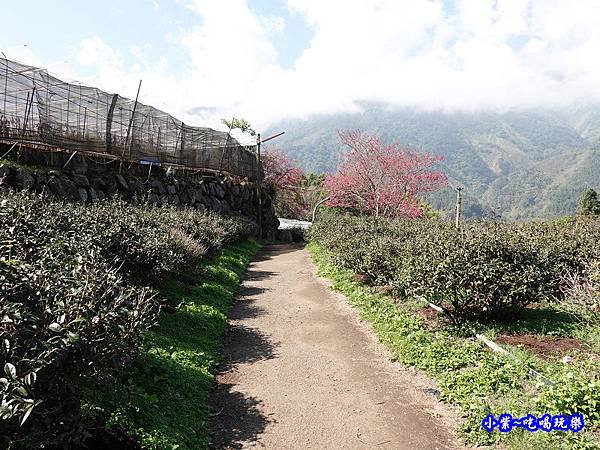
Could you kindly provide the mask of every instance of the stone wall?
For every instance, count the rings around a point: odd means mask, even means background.
[[[226,214],[231,213],[241,214],[258,222],[258,197],[256,185],[246,179],[215,173],[201,173],[180,169],[175,170],[146,165],[120,166],[119,161],[104,161],[76,155],[72,158],[67,153],[53,153],[30,149],[22,149],[19,153],[10,154],[8,159],[0,161],[0,189],[28,189],[40,192],[46,192],[56,197],[86,203],[101,201],[109,196],[117,195],[125,199],[144,199],[157,204],[185,205],[201,210],[208,210]],[[263,228],[265,236],[272,236],[279,225],[271,202],[272,193],[261,189],[263,208]],[[0,154],[5,153],[0,146]]]

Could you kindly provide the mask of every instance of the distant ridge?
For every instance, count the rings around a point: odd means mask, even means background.
[[[459,185],[465,188],[465,217],[479,217],[493,212],[507,219],[516,220],[553,217],[575,213],[580,193],[588,187],[600,188],[600,106],[583,106],[560,110],[518,110],[501,113],[489,112],[461,113],[424,112],[411,109],[393,109],[378,103],[362,102],[363,113],[314,116],[306,119],[285,120],[274,125],[272,129],[285,130],[286,134],[276,142],[277,147],[295,158],[307,171],[332,172],[336,170],[342,149],[335,130],[355,128],[379,134],[386,142],[397,140],[414,149],[428,151],[445,156],[443,169],[449,177],[451,186]],[[435,207],[451,214],[454,193],[449,189],[433,195],[430,200]]]

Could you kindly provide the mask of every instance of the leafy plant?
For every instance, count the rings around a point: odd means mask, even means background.
[[[437,331],[430,331],[425,328],[421,318],[412,313],[405,303],[376,292],[372,287],[353,281],[354,275],[352,270],[341,268],[335,263],[336,255],[320,245],[311,242],[308,247],[319,269],[319,274],[333,280],[332,288],[344,294],[350,302],[372,326],[381,341],[391,352],[396,361],[422,370],[438,382],[442,400],[460,406],[464,419],[459,429],[467,444],[492,445],[502,441],[502,448],[520,449],[524,448],[581,449],[599,449],[600,445],[592,433],[600,426],[598,415],[599,393],[598,385],[599,361],[577,364],[577,370],[564,363],[548,364],[522,351],[518,352],[516,361],[489,351],[479,341],[462,337],[454,328],[445,327]],[[528,433],[517,430],[507,434],[485,432],[481,426],[482,418],[491,413],[497,416],[508,412],[519,418],[527,414],[562,413],[582,412],[587,422],[584,433]],[[528,377],[527,365],[554,379],[556,386],[539,385]]]
[[[86,438],[86,416],[81,413],[80,403],[83,379],[107,382],[128,368],[139,347],[141,333],[155,325],[159,310],[156,287],[168,276],[176,277],[179,271],[195,266],[204,258],[213,254],[225,244],[252,235],[256,226],[244,220],[164,206],[132,205],[116,200],[86,206],[52,201],[45,196],[23,192],[0,195],[0,369],[5,373],[0,378],[0,434],[3,444],[27,448],[76,443]]]
[[[586,220],[544,223],[510,224],[483,222],[467,223],[458,231],[448,222],[432,220],[391,220],[330,213],[313,225],[309,232],[310,239],[326,248],[335,264],[368,276],[372,284],[390,286],[399,297],[421,296],[443,305],[456,322],[472,319],[492,320],[511,318],[529,303],[563,297],[564,273],[584,273],[588,262],[600,256],[600,250],[595,243],[600,236],[600,228],[596,222]]]

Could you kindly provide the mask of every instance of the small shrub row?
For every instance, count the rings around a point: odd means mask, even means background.
[[[570,220],[516,224],[478,222],[465,224],[458,230],[450,223],[432,220],[390,220],[329,213],[309,229],[309,239],[323,246],[328,252],[334,264],[367,276],[372,284],[392,286],[394,294],[403,297],[419,295],[444,306],[456,322],[471,319],[508,319],[529,303],[561,297],[565,290],[565,273],[585,273],[590,264],[600,256],[600,224],[589,220]]]
[[[107,381],[126,367],[139,345],[140,333],[155,324],[160,307],[154,287],[168,275],[187,270],[228,242],[254,234],[254,225],[244,220],[164,206],[134,205],[112,200],[86,207],[62,202],[54,202],[40,195],[23,192],[0,195],[0,371],[0,440],[0,447],[31,448],[76,444],[86,437],[86,424],[80,410],[82,380],[97,379]]]
[[[222,360],[220,353],[220,342],[227,325],[227,314],[234,301],[236,291],[241,281],[241,276],[259,246],[253,239],[227,246],[217,257],[200,262],[200,270],[191,270],[185,280],[169,280],[160,287],[160,293],[179,306],[171,314],[161,314],[157,325],[143,335],[140,352],[129,371],[108,387],[89,385],[89,395],[84,395],[86,411],[99,417],[97,422],[122,429],[141,444],[142,448],[150,450],[178,449],[183,450],[206,449],[210,447],[211,435],[210,431],[211,411],[208,404],[209,392],[214,388],[216,367]]]
[[[441,393],[440,400],[461,406],[464,419],[460,426],[461,434],[469,444],[494,446],[499,443],[501,448],[514,449],[600,449],[596,435],[600,424],[600,362],[584,354],[574,355],[570,363],[542,360],[522,350],[513,349],[518,359],[510,359],[498,353],[489,351],[477,340],[465,339],[448,328],[433,330],[427,328],[422,318],[410,312],[408,308],[374,289],[356,281],[352,271],[331,264],[332,254],[319,245],[310,242],[308,248],[319,269],[319,274],[333,280],[332,288],[344,294],[352,305],[360,311],[362,317],[371,323],[380,340],[392,353],[394,359],[402,364],[419,368],[438,381]],[[531,433],[516,429],[509,433],[487,432],[481,428],[481,420],[488,414],[510,413],[517,418],[531,413],[539,417],[544,414],[572,414],[577,412],[584,415],[586,422],[585,430],[581,433],[558,432],[548,433]],[[534,380],[528,374],[528,365],[556,382],[551,386]]]

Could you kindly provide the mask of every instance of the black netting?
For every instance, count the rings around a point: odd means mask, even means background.
[[[224,171],[256,180],[260,170],[255,155],[256,146],[244,146],[227,133],[207,128],[189,126],[167,113],[120,96],[107,93],[95,88],[64,82],[48,74],[46,70],[25,65],[5,59],[0,59],[0,141],[13,141],[37,143],[65,150],[99,153],[126,160],[180,165],[189,167]]]

